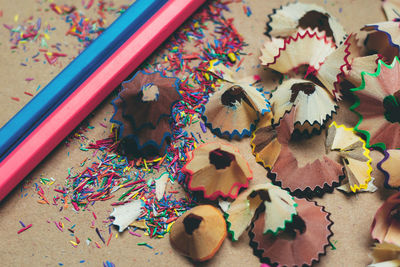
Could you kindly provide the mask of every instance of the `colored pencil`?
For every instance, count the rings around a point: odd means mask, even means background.
[[[168,1],[166,0],[137,0],[109,27],[73,61],[11,119],[0,129],[0,161],[9,153],[64,100],[77,88],[108,58],[131,36],[149,19]]]
[[[51,114],[0,163],[0,201],[53,149],[104,99],[166,39],[172,32],[190,16],[205,0],[169,0],[156,14],[107,60]]]

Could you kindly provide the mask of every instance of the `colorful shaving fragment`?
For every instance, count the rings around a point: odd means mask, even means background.
[[[250,143],[252,148],[252,152],[257,162],[262,164],[265,169],[271,169],[278,157],[281,149],[281,145],[277,138],[277,131],[273,128],[272,123],[272,116],[273,118],[272,112],[261,117],[261,118],[256,129],[253,133]]]
[[[350,186],[350,190],[354,193],[368,188],[368,185],[371,180],[372,167],[371,165],[372,159],[369,154],[370,151],[366,147],[365,141],[356,135],[353,128],[349,128],[343,125],[338,125],[334,120],[328,128],[326,143],[326,147],[332,151],[338,151],[341,159],[344,166],[344,170],[346,175],[346,179],[341,187],[343,189]]]
[[[240,139],[245,136],[250,136],[260,115],[264,115],[265,113],[270,111],[270,105],[264,93],[258,90],[254,85],[257,81],[251,76],[240,78],[234,72],[223,65],[224,64],[215,65],[216,60],[210,62],[209,72],[213,75],[220,81],[221,88],[212,95],[206,104],[203,119],[205,123],[211,130],[215,134],[220,137],[225,137],[229,139],[236,137]]]
[[[400,247],[400,238],[398,234],[400,230],[399,216],[398,216],[400,205],[400,191],[388,197],[385,201],[377,211],[374,217],[371,227],[371,234],[372,238],[380,243],[389,243]]]
[[[400,168],[399,170],[398,165],[400,162],[400,150],[398,149],[390,149],[384,151],[384,158],[377,164],[377,168],[382,172],[384,173],[385,178],[385,182],[384,184],[386,188],[399,188],[400,186]]]
[[[299,28],[305,29],[309,27],[313,29],[316,28],[320,31],[325,31],[327,36],[332,37],[337,45],[340,45],[346,37],[346,32],[338,21],[328,12],[323,8],[317,5],[298,2],[285,4],[279,8],[273,9],[273,13],[268,15],[269,20],[267,23],[267,30],[266,34],[272,37],[287,37],[293,34]]]
[[[215,142],[216,143],[206,143],[196,148],[188,158],[190,158],[182,169],[182,171],[188,175],[188,188],[193,191],[201,191],[206,199],[214,200],[220,197],[227,197],[235,199],[242,188],[247,188],[253,175],[248,163],[241,154],[239,150],[235,147],[233,145]]]
[[[253,221],[257,211],[263,206],[265,210],[265,223],[263,231],[264,234],[269,233],[275,234],[285,229],[287,223],[291,223],[294,217],[297,213],[296,209],[297,205],[292,196],[286,191],[269,183],[252,185],[241,193],[229,206],[225,214],[226,219],[228,226],[228,232],[232,235],[232,239],[236,241],[251,223]]]
[[[119,125],[119,138],[122,138],[121,146],[122,154],[147,156],[157,154],[163,154],[171,136],[169,120],[170,122],[171,111],[174,105],[182,98],[179,92],[179,79],[174,77],[167,77],[158,72],[149,73],[142,71],[138,71],[131,80],[122,83],[123,89],[112,102],[114,109],[114,113],[110,121]]]
[[[260,57],[262,64],[283,74],[290,74],[290,76],[299,76],[292,74],[299,72],[302,68],[307,67],[304,79],[290,78],[282,83],[272,95],[270,101],[274,117],[274,123],[278,123],[283,116],[293,108],[295,115],[293,123],[296,125],[296,130],[310,134],[314,132],[319,132],[324,123],[336,112],[337,106],[333,98],[340,98],[339,89],[337,88],[340,77],[343,73],[343,68],[347,65],[346,58],[350,52],[346,52],[347,42],[337,49],[331,38],[327,37],[325,33],[315,30],[308,29],[304,30],[299,30],[296,34],[285,39],[278,39],[274,38],[270,41],[266,42],[264,48],[261,49],[262,54]]]
[[[360,87],[351,89],[355,97],[355,102],[349,109],[358,115],[359,120],[356,126],[354,127],[355,131],[363,135],[366,139],[366,144],[368,148],[377,148],[381,150],[390,149],[395,149],[400,148],[400,74],[400,62],[398,57],[396,56],[391,65],[387,65],[381,60],[379,60],[377,69],[375,73],[370,73],[362,72],[362,82]]]
[[[292,150],[290,143],[294,128],[293,122],[293,118],[295,114],[292,109],[289,113],[285,114],[276,127],[272,127],[270,119],[268,116],[263,119],[262,123],[255,133],[251,143],[257,161],[263,163],[264,167],[268,169],[268,178],[272,179],[274,183],[280,186],[284,189],[288,189],[293,195],[308,196],[321,195],[338,184],[343,175],[342,166],[335,161],[329,158],[326,154],[303,166],[299,166],[298,160]],[[300,142],[307,140],[303,137]]]
[[[19,230],[18,230],[17,234],[19,234],[27,230],[32,227],[32,224],[30,224],[26,226],[22,226],[24,227],[22,228]]]
[[[29,42],[37,42],[41,44],[46,44],[46,41],[50,38],[49,34],[56,29],[50,26],[47,22],[46,25],[42,25],[42,21],[40,17],[35,21],[32,16],[27,19],[23,21],[20,25],[16,26],[7,25],[6,23],[2,25],[10,32],[10,36],[11,48],[14,49],[18,48],[20,45],[24,45]]]
[[[365,41],[365,46],[370,52],[377,53],[383,56],[385,63],[389,64],[393,61],[395,56],[399,56],[400,48],[400,40],[399,35],[400,31],[399,26],[400,26],[400,22],[399,18],[394,19],[394,20],[365,25],[361,30],[367,31],[368,35]]]
[[[254,254],[259,257],[261,262],[265,262],[274,266],[278,265],[294,267],[295,266],[310,266],[314,263],[319,261],[321,255],[325,254],[326,250],[330,243],[329,239],[333,234],[331,230],[333,223],[329,218],[330,213],[326,212],[323,206],[318,206],[315,202],[294,198],[299,207],[296,208],[298,213],[290,224],[286,225],[285,229],[276,235],[269,233],[263,234],[264,225],[263,214],[258,217],[251,226],[249,233],[250,239],[250,244],[253,249]]]

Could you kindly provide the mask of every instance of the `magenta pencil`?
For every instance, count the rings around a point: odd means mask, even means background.
[[[0,201],[52,150],[97,106],[136,68],[206,0],[170,0],[138,31],[106,61],[72,94],[47,118],[11,153],[0,163]]]

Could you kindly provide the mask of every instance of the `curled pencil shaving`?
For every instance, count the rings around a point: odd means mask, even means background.
[[[400,150],[396,149],[385,150],[385,156],[383,160],[382,158],[382,161],[378,163],[378,169],[379,169],[384,173],[385,177],[385,185],[386,185],[391,188],[399,188],[400,186],[400,170],[399,166],[400,162]]]
[[[319,206],[315,203],[302,199],[294,198],[298,205],[297,210],[298,214],[294,218],[292,222],[288,224],[284,230],[275,235],[268,233],[263,235],[264,224],[263,213],[258,218],[252,225],[249,233],[250,239],[250,243],[254,250],[254,254],[258,256],[262,262],[274,264],[278,264],[282,266],[308,266],[319,260],[320,255],[324,254],[326,248],[329,244],[329,238],[332,234],[330,228],[333,223],[329,218],[329,213],[325,212],[323,207]]]
[[[365,189],[361,189],[355,192],[370,192],[372,193],[378,190],[378,187],[374,185],[375,178],[373,177],[371,177],[371,179],[368,183],[366,188]],[[336,189],[346,193],[354,193],[350,186],[350,183],[348,183],[348,179],[346,178],[342,181],[342,185],[338,186]]]
[[[274,123],[278,121],[287,113],[291,110],[294,114],[293,119],[293,123],[300,132],[305,132],[312,133],[313,129],[320,130],[322,125],[331,117],[336,110],[337,107],[335,102],[326,90],[312,82],[306,80],[293,78],[285,81],[274,91],[270,100],[273,113]]]
[[[327,186],[332,187],[335,183],[339,183],[340,177],[343,175],[342,166],[335,161],[323,155],[322,159],[317,159],[310,163],[307,163],[304,167],[299,167],[297,160],[288,146],[283,146],[280,154],[276,162],[271,171],[276,174],[275,181],[281,184],[281,188],[288,189],[292,192],[299,190],[304,191],[310,188],[313,192],[316,189],[322,189]]]
[[[400,247],[394,244],[392,244],[384,242],[385,243],[375,243],[371,253],[370,256],[372,258],[373,262],[372,264],[368,265],[368,267],[396,267],[400,265]]]
[[[356,55],[353,50],[357,47],[355,42],[356,38],[354,34],[349,35],[344,42],[337,49],[332,44],[331,40],[325,36],[324,32],[313,31],[309,29],[297,32],[297,35],[284,39],[272,39],[272,41],[266,42],[265,47],[262,51],[261,61],[268,67],[283,73],[287,73],[292,70],[296,70],[299,66],[304,65],[309,66],[305,75],[307,78],[311,73],[335,99],[341,100],[340,84],[346,74],[347,76],[353,60]],[[316,50],[316,53],[311,52]]]
[[[343,174],[342,170],[342,166],[335,161],[329,158],[325,154],[321,159],[317,159],[309,163],[300,168],[297,160],[289,146],[293,130],[293,122],[294,110],[292,110],[281,119],[280,123],[276,128],[278,141],[281,146],[280,152],[276,160],[276,161],[268,175],[271,177],[275,176],[273,179],[285,189],[289,189],[291,192],[311,190],[312,191],[325,188],[326,186],[330,187],[339,182],[340,178]]]
[[[297,110],[298,116],[294,122],[297,130],[310,134],[314,131],[320,131],[322,125],[330,118],[337,108],[334,98],[340,99],[341,95],[339,85],[344,76],[344,71],[349,68],[347,59],[349,56],[349,38],[337,50],[331,39],[327,38],[324,32],[319,32],[308,29],[299,31],[296,35],[283,39],[273,39],[265,44],[260,58],[263,65],[280,72],[284,74],[307,65],[307,71],[304,79],[296,79],[292,78],[283,82],[272,95],[270,100],[272,109],[274,116],[274,121],[278,121],[287,111],[293,107]]]
[[[370,72],[375,72],[378,64],[378,60],[383,57],[378,54],[369,55],[365,55],[365,52],[362,47],[358,45],[359,40],[356,34],[351,34],[346,40],[344,44],[346,47],[345,51],[347,55],[346,54],[345,60],[346,64],[343,68],[343,72],[346,80],[347,80],[357,87],[360,86],[362,81],[361,76],[361,71]]]
[[[295,202],[288,192],[270,183],[265,183],[251,186],[240,194],[230,205],[226,213],[226,218],[228,226],[228,230],[232,235],[232,239],[236,241],[251,223],[256,212],[262,205],[265,209],[264,226],[263,232],[276,234],[279,231],[284,229],[286,224],[292,221],[293,216],[297,214],[296,209],[297,204]]]
[[[258,124],[257,128],[254,132],[251,140],[252,152],[255,157],[257,162],[261,163],[264,167],[269,169],[273,166],[277,159],[279,155],[281,149],[281,145],[277,138],[277,133],[272,124],[272,111],[263,116],[260,120]]]
[[[242,88],[243,92],[253,108],[261,115],[264,115],[265,113],[270,111],[270,107],[269,102],[266,98],[263,93],[258,90],[253,84],[257,82],[254,78],[254,76],[249,76],[241,78],[237,78],[234,72],[223,65],[224,64],[214,65],[212,62],[209,71],[217,76],[222,79],[221,83],[222,87],[236,85]]]
[[[205,198],[213,200],[220,196],[235,199],[237,196],[241,188],[247,188],[252,177],[252,172],[247,162],[236,147],[228,144],[216,143],[207,143],[197,147],[196,149],[192,151],[192,155],[182,170],[188,174],[188,188],[193,191],[199,191],[203,192]]]
[[[372,238],[376,240],[380,243],[384,243],[384,242],[397,245],[398,247],[400,244],[400,218],[399,214],[400,208],[400,192],[394,194],[388,198],[378,210],[375,215],[373,222],[371,226],[371,234]]]
[[[362,81],[362,77],[361,72],[365,72],[372,73],[376,71],[378,63],[377,63],[381,56],[376,54],[375,55],[363,56],[357,57],[352,59],[350,66],[350,68],[347,68],[347,72],[346,73],[345,78],[355,86],[358,87],[361,85]]]
[[[365,41],[365,47],[373,53],[375,53],[382,55],[385,62],[389,64],[392,62],[395,56],[399,56],[400,34],[400,22],[397,18],[396,20],[383,22],[372,24],[368,24],[364,26],[361,30],[367,31],[368,35]]]
[[[332,95],[337,99],[340,100],[342,95],[340,91],[340,83],[344,76],[344,71],[348,65],[347,59],[349,55],[348,47],[350,46],[349,38],[350,40],[353,36],[351,34],[344,42],[344,43],[331,53],[325,58],[324,63],[316,73],[316,78],[321,82],[328,92]]]
[[[372,167],[371,164],[372,160],[369,154],[369,149],[366,148],[365,141],[355,134],[352,128],[348,128],[343,125],[338,125],[335,121],[328,127],[326,142],[326,148],[332,151],[338,151],[343,165],[346,176],[345,184],[349,184],[350,189],[353,193],[360,190],[368,188],[368,185],[371,180]]]
[[[304,29],[309,28],[316,28],[320,31],[325,31],[329,37],[333,38],[338,46],[344,41],[346,34],[340,23],[330,14],[326,10],[319,6],[314,4],[305,4],[300,2],[296,2],[282,6],[278,9],[274,9],[272,14],[268,15],[269,19],[267,23],[268,31],[266,33],[272,37],[287,37],[295,33],[300,28]]]
[[[293,70],[298,70],[300,66],[307,66],[308,68],[305,74],[305,78],[310,76],[310,80],[320,85],[336,99],[340,100],[342,95],[340,91],[340,84],[346,75],[348,79],[358,82],[362,70],[376,69],[376,61],[381,56],[377,55],[362,57],[360,47],[357,46],[357,39],[355,33],[348,36],[344,42],[336,49],[331,40],[325,36],[325,33],[306,29],[298,32],[293,36],[283,39],[273,39],[265,43],[265,47],[261,50],[263,55],[260,57],[262,64],[281,73],[288,73]]]
[[[319,70],[325,59],[329,55],[336,49],[336,47],[331,38],[326,36],[325,32],[320,32],[317,30],[313,30],[309,28],[305,30],[301,29],[292,36],[282,39],[272,38],[271,41],[266,41],[263,48],[261,50],[262,55],[260,57],[262,65],[284,74],[287,73],[296,68],[303,65],[308,65],[308,72],[314,72]]]
[[[211,205],[199,205],[183,214],[174,224],[171,229],[170,235],[170,242],[173,248],[180,252],[182,254],[196,261],[205,261],[211,259],[219,249],[227,235],[225,219],[220,211]]]
[[[221,88],[211,96],[209,101],[205,106],[205,110],[203,118],[207,126],[217,135],[221,137],[226,137],[230,139],[234,137],[241,138],[244,136],[250,136],[251,132],[254,128],[259,116],[264,114],[270,111],[270,106],[268,101],[262,92],[258,91],[256,87],[252,86],[252,78],[248,77],[241,79],[236,79],[232,71],[221,64],[217,66],[211,65],[210,71],[220,78],[223,79],[221,83]]]
[[[390,149],[400,148],[400,89],[400,68],[399,59],[396,57],[391,65],[387,65],[380,59],[376,73],[362,73],[363,81],[360,87],[351,89],[356,97],[356,102],[350,109],[359,116],[359,120],[354,129],[359,133],[363,134],[366,138],[367,147],[375,147],[384,150],[385,148]]]
[[[121,147],[122,152],[129,154],[140,153],[157,154],[164,151],[171,135],[170,131],[170,122],[171,108],[181,97],[178,91],[179,87],[179,79],[164,77],[159,72],[151,73],[139,71],[130,81],[123,83],[123,89],[119,94],[112,102],[115,110],[111,122],[116,123],[119,127],[119,138],[122,138]]]
[[[180,81],[176,78],[163,77],[159,72],[147,73],[140,71],[129,81],[122,83],[123,90],[119,93],[119,97],[122,101],[122,105],[117,108],[122,108],[122,114],[118,115],[127,119],[131,124],[133,130],[139,130],[146,126],[154,129],[158,124],[162,116],[170,116],[172,105],[176,102],[181,99],[178,89],[177,83]]]

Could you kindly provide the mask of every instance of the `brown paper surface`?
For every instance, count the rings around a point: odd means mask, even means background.
[[[37,203],[38,197],[32,186],[40,177],[55,178],[57,184],[63,185],[68,174],[68,169],[80,170],[79,163],[87,157],[91,157],[93,153],[79,150],[80,142],[73,140],[68,147],[63,142],[24,180],[25,185],[20,185],[4,200],[0,203],[0,257],[2,266],[58,266],[59,262],[67,266],[101,266],[104,261],[109,260],[119,266],[191,266],[193,263],[172,249],[167,236],[162,239],[151,239],[145,236],[137,237],[125,232],[114,238],[117,231],[113,229],[114,235],[108,248],[102,244],[91,224],[94,219],[90,210],[76,213],[70,209],[60,212],[59,207]],[[41,56],[41,61],[24,67],[19,64],[36,53],[37,45],[28,53],[20,49],[12,54],[10,47],[8,30],[0,27],[0,77],[1,81],[0,100],[2,111],[0,115],[0,125],[4,125],[19,109],[31,99],[24,91],[37,95],[36,88],[40,84],[42,88],[77,54],[78,43],[75,38],[64,35],[70,26],[52,12],[42,11],[49,6],[47,1],[25,0],[12,1],[0,0],[0,9],[3,13],[0,23],[16,25],[14,18],[17,13],[21,21],[32,15],[42,18],[42,22],[47,20],[58,29],[52,33],[51,40],[65,44],[62,51],[70,56],[59,60],[62,64],[54,66],[42,63],[45,59]],[[337,249],[328,248],[327,253],[316,266],[364,266],[372,261],[368,256],[372,242],[369,231],[375,212],[390,192],[382,190],[383,176],[376,168],[376,164],[384,157],[378,152],[371,152],[374,170],[372,176],[376,178],[376,185],[380,188],[375,194],[365,193],[348,196],[336,190],[332,193],[327,193],[321,198],[312,198],[320,205],[324,205],[331,214],[333,236],[331,241]],[[244,51],[254,53],[245,59],[242,66],[242,72],[255,70],[261,76],[264,87],[273,89],[277,79],[271,72],[256,67],[259,63],[260,48],[267,38],[265,35],[267,16],[274,8],[278,8],[284,1],[246,1],[253,13],[249,18],[244,14],[242,2],[230,5],[232,13],[225,12],[225,16],[235,18],[234,24],[249,45]],[[348,33],[356,31],[365,24],[386,20],[378,0],[344,0],[310,1],[321,5],[338,19]],[[226,240],[214,258],[199,266],[260,266],[259,259],[253,255],[248,236],[244,234],[236,243]],[[96,128],[86,132],[87,142],[108,137],[111,125],[108,121],[114,112],[110,102],[114,96],[110,96],[96,109],[87,121]],[[239,141],[232,141],[248,161],[254,173],[254,183],[266,180],[266,171],[255,159],[251,152],[250,137]],[[352,127],[358,118],[347,109],[352,102],[345,99],[333,119]],[[95,212],[98,218],[94,225],[104,230],[102,220],[106,220],[112,210],[111,203],[106,201],[97,203],[89,209]],[[68,241],[75,240],[66,229],[61,233],[52,221],[61,221],[70,227],[76,223],[75,232],[82,242],[76,249]],[[315,149],[307,149],[307,154],[299,156],[302,165],[318,157],[313,151],[322,151],[321,143],[315,142]],[[33,225],[30,229],[18,235],[17,231],[21,228],[19,221]],[[53,195],[53,186],[42,186],[47,197],[51,199]],[[99,243],[102,248],[84,244],[87,237]],[[209,129],[203,140],[215,140]],[[147,242],[153,249],[143,246],[137,246],[138,242]],[[115,7],[130,1],[117,0]],[[30,82],[24,81],[28,76],[36,79]],[[12,100],[11,96],[20,98],[19,102]],[[201,131],[197,123],[193,130]],[[64,215],[70,219],[71,223],[65,220]],[[101,127],[100,123],[105,124],[108,128]],[[295,153],[301,154],[301,149]],[[60,4],[67,2],[56,1]]]

